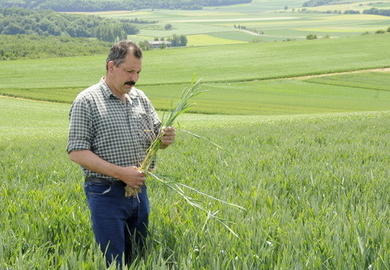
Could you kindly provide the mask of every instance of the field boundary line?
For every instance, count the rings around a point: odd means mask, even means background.
[[[390,88],[389,90],[385,89],[375,88],[359,86],[346,85],[334,83],[323,82],[313,81],[305,81],[305,83],[309,83],[323,85],[337,86],[342,87],[348,87],[361,89],[368,90],[378,91],[385,92],[390,92]]]
[[[0,93],[0,98],[7,99],[16,99],[30,101],[36,102],[53,103],[67,104],[71,104],[71,102],[62,101],[46,99],[42,98],[31,98],[23,96],[20,96],[8,94]],[[37,89],[39,89],[38,87]]]
[[[240,79],[222,80],[203,80],[202,83],[230,83],[243,82],[260,81],[277,80],[300,79],[304,80],[317,77],[321,77],[339,75],[356,73],[373,72],[390,72],[390,66],[384,66],[382,67],[366,68],[360,69],[342,70],[338,71],[322,72],[316,72],[310,73],[303,75],[299,75],[295,74],[283,76],[284,75],[266,77],[262,78],[257,77]],[[153,83],[146,83],[144,84],[140,83],[139,86],[154,86],[171,85],[175,85],[188,84],[188,81],[182,82],[175,82]]]
[[[336,112],[329,112],[311,113],[301,114],[303,113],[295,114],[286,114],[272,115],[252,114],[248,115],[242,114],[228,114],[218,113],[220,114],[204,113],[190,111],[185,114],[192,115],[205,115],[203,116],[211,115],[215,115],[234,118],[242,118],[248,120],[248,117],[253,118],[251,117],[258,118],[255,122],[261,121],[259,122],[287,121],[307,119],[329,118],[334,117],[345,117],[369,115],[388,114],[390,115],[390,110],[382,110],[374,111],[371,110],[367,111],[358,111]],[[0,94],[0,99],[13,99],[32,102],[47,103],[51,104],[55,103],[64,104],[71,104],[64,102],[55,102],[43,100],[33,99],[14,96],[9,96]],[[254,121],[249,119],[251,123]],[[157,110],[160,111],[166,111],[164,110]]]
[[[326,85],[332,85],[337,86],[350,87],[362,89],[380,91],[384,91],[389,92],[389,90],[357,86],[352,86],[337,84],[308,81],[308,79],[315,78],[338,75],[352,74],[368,72],[390,72],[390,66],[381,67],[358,69],[346,71],[340,71],[324,73],[317,73],[302,75],[296,75],[278,76],[262,78],[232,79],[234,80],[208,80],[202,81],[202,84],[234,83],[245,82],[263,81],[286,80],[305,80],[305,82]],[[16,95],[5,93],[1,93],[1,89],[0,87],[0,97],[6,97],[27,100],[32,100],[44,102],[71,104],[71,102],[64,101],[60,100],[49,99],[43,98],[33,98],[21,95]],[[161,83],[143,84],[139,84],[140,87],[147,86],[153,86],[176,85],[187,85],[188,81],[183,82],[171,82]],[[76,89],[84,89],[88,86],[77,86],[73,87],[69,86],[70,87],[54,87],[51,89],[63,89],[67,88]],[[44,89],[42,88],[16,88],[19,89]],[[48,87],[43,88],[48,90]],[[9,89],[7,88],[2,88],[3,89]]]
[[[367,72],[390,72],[390,67],[384,67],[380,68],[364,69],[356,70],[346,71],[330,73],[308,75],[302,76],[298,76],[294,79],[300,79],[304,80],[314,78],[324,77],[338,75],[351,74]]]
[[[390,72],[390,66],[382,66],[384,67],[379,67],[359,69],[343,70],[338,71],[320,72],[308,73],[304,75],[297,75],[297,74],[273,76],[261,78],[260,77],[256,77],[240,79],[222,80],[202,80],[202,84],[209,83],[235,83],[240,82],[263,81],[296,79],[303,80],[313,78],[330,76],[356,73],[371,72]],[[49,87],[15,88],[7,88],[9,87],[0,88],[0,89],[79,89],[77,88],[84,89],[89,88],[89,84],[84,86],[59,86]],[[136,84],[141,87],[146,86],[154,86],[177,85],[187,85],[189,81],[177,81],[173,82],[151,83],[142,83]],[[7,96],[7,94],[0,94],[1,95]]]

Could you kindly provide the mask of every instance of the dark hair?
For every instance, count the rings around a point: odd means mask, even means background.
[[[136,58],[141,59],[142,57],[142,51],[138,45],[131,41],[120,41],[112,46],[110,50],[109,54],[106,60],[106,70],[108,70],[108,63],[109,61],[113,61],[115,65],[116,66],[117,66],[124,62],[124,60],[128,53],[130,51]]]

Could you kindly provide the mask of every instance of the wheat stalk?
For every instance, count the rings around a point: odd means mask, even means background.
[[[230,203],[214,197],[189,186],[184,184],[171,181],[164,180],[152,173],[149,169],[161,145],[161,139],[163,135],[162,129],[169,126],[173,126],[177,117],[189,110],[192,105],[193,104],[189,103],[190,99],[205,91],[199,90],[200,80],[196,81],[193,81],[190,86],[184,89],[180,98],[175,108],[169,112],[168,117],[164,117],[158,134],[151,144],[147,151],[146,155],[139,168],[139,170],[169,188],[173,190],[183,198],[189,205],[202,211],[207,214],[207,218],[203,227],[205,226],[210,218],[213,218],[220,223],[230,232],[237,237],[239,236],[227,225],[225,220],[217,216],[218,211],[212,212],[204,207],[184,191],[185,188],[202,196],[239,209],[242,210],[246,210],[246,209],[238,205]],[[138,195],[140,188],[135,189],[128,185],[125,188],[125,197],[134,196],[138,197]],[[205,138],[187,131],[184,132],[197,138],[201,138],[206,140],[213,145],[222,150],[222,147]]]
[[[193,104],[189,102],[191,98],[198,95],[203,92],[199,88],[200,84],[200,80],[192,81],[191,85],[183,90],[180,98],[175,108],[171,110],[167,117],[164,117],[158,134],[151,144],[147,151],[146,155],[139,168],[138,169],[146,174],[148,173],[150,166],[155,158],[157,153],[160,148],[161,144],[161,139],[163,135],[162,129],[165,127],[169,127],[174,125],[174,123],[178,116],[188,111]],[[125,188],[125,197],[135,196],[139,193],[140,189],[136,189],[128,185]]]

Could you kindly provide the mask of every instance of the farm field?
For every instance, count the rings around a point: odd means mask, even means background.
[[[353,1],[355,2],[346,3],[342,1],[341,0],[339,4],[320,6],[314,7],[307,7],[307,10],[312,11],[323,11],[321,12],[339,10],[341,11],[350,10],[364,11],[363,10],[374,8],[381,9],[386,9],[390,7],[390,1],[387,0],[383,1],[370,0],[366,1],[362,0],[364,1]]]
[[[160,26],[151,25],[141,29],[140,35],[142,35],[143,39],[150,40],[156,37],[168,37],[174,34],[182,34],[190,36],[196,34],[212,35],[212,33],[228,33],[234,31],[239,31],[233,27],[239,25],[245,27],[251,31],[258,31],[263,34],[256,36],[246,31],[240,31],[248,42],[255,41],[269,41],[293,39],[301,40],[306,38],[307,34],[316,34],[320,37],[328,36],[335,38],[345,36],[355,36],[367,32],[374,32],[381,29],[384,30],[390,25],[390,21],[389,17],[370,15],[361,15],[357,14],[353,15],[297,13],[290,13],[266,14],[261,17],[253,17],[251,20],[242,18],[230,19],[201,19],[197,18],[185,20],[169,21],[160,22]],[[173,29],[169,31],[164,30],[164,25],[168,23],[173,24]],[[229,40],[243,40],[233,36],[226,40],[226,44],[230,44]],[[197,45],[189,43],[189,47]],[[130,40],[134,37],[130,35]],[[214,46],[214,43],[209,44]]]
[[[296,114],[336,112],[371,111],[390,110],[390,73],[362,73],[354,74],[355,82],[344,81],[340,75],[336,75],[306,80],[291,79],[285,80],[271,80],[236,83],[220,83],[216,84],[206,83],[201,87],[208,92],[194,99],[196,104],[191,111],[199,113],[255,115]],[[47,88],[43,89],[12,89],[8,91],[0,91],[1,94],[26,98],[67,103],[71,103],[81,89],[75,88]],[[171,108],[173,102],[180,94],[185,85],[179,84],[163,87],[150,85],[142,87],[146,94],[151,97],[154,105],[162,111]],[[378,88],[369,84],[374,81],[378,84]],[[358,80],[362,81],[362,85],[357,85]],[[339,81],[332,77],[340,77]]]
[[[210,220],[206,228],[202,230],[206,217],[181,201],[177,195],[150,180],[149,186],[152,208],[148,258],[137,264],[137,269],[169,269],[174,268],[203,269],[286,269],[297,268],[324,269],[368,268],[385,269],[390,267],[389,180],[389,138],[390,112],[375,112],[301,115],[289,116],[254,116],[184,115],[180,122],[180,128],[196,132],[223,146],[224,150],[210,150],[210,145],[179,131],[177,142],[171,149],[161,152],[157,173],[180,181],[216,196],[247,208],[246,213],[213,203],[208,206],[214,210],[221,209],[220,215],[233,222],[231,226],[241,237],[236,238],[220,225]],[[99,269],[103,269],[103,262],[93,240],[82,185],[81,171],[68,160],[65,152],[68,104],[58,104],[1,97],[0,102],[0,114],[10,116],[0,118],[0,158],[2,181],[0,207],[1,241],[0,268],[25,269]]]
[[[296,40],[305,39],[308,34],[315,34],[319,37],[335,38],[349,36],[356,36],[366,32],[373,33],[378,30],[386,30],[390,25],[390,17],[360,14],[337,14],[350,10],[361,11],[372,8],[386,8],[390,5],[390,1],[356,1],[352,3],[301,8],[304,1],[283,1],[255,0],[248,4],[205,8],[201,10],[160,10],[120,11],[88,13],[105,17],[139,19],[157,22],[152,24],[140,24],[140,34],[128,36],[135,41],[146,40],[152,40],[156,38],[168,38],[174,34],[191,36],[196,35],[209,36],[207,45],[230,44],[234,41],[258,42],[265,41]],[[211,38],[216,34],[225,36],[224,40],[216,40]],[[188,42],[188,46],[204,46],[204,43]],[[250,31],[234,28],[239,25],[245,27]],[[167,30],[163,27],[170,23],[173,29]],[[254,36],[253,31],[262,33]],[[230,34],[238,31],[240,35]],[[324,13],[328,11],[332,13]]]
[[[308,41],[274,42],[264,43],[239,44],[146,51],[144,59],[142,75],[138,85],[155,85],[187,83],[195,76],[206,82],[229,82],[288,77],[311,74],[317,74],[385,67],[389,67],[390,52],[387,48],[390,41],[390,34],[334,39],[327,39]],[[105,54],[95,56],[54,58],[47,59],[6,61],[0,62],[0,89],[21,88],[39,88],[74,87],[83,88],[96,82],[105,72]]]
[[[299,41],[256,44],[238,44],[179,49],[147,51],[139,87],[149,95],[157,109],[164,110],[170,107],[173,99],[177,97],[183,87],[195,76],[203,80],[203,88],[209,92],[197,98],[193,112],[227,114],[292,114],[390,110],[390,73],[385,70],[381,72],[364,72],[303,79],[300,76],[374,68],[389,67],[387,46],[390,41],[390,35],[376,35],[345,38],[333,40]],[[71,103],[78,92],[88,86],[97,82],[104,73],[104,57],[96,56],[9,61],[0,63],[0,94],[41,100]]]

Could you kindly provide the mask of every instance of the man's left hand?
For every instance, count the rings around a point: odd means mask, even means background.
[[[176,132],[174,127],[166,127],[162,129],[162,132],[163,134],[161,138],[161,148],[165,148],[171,144],[175,141]]]

